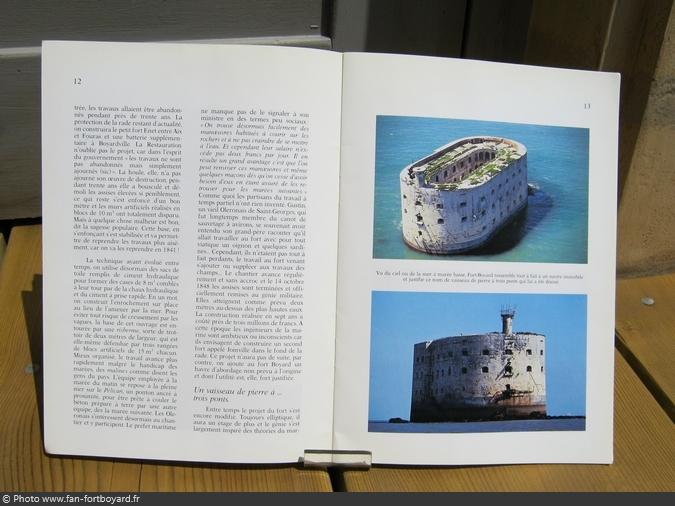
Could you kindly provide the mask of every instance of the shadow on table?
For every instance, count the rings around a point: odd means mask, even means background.
[[[21,294],[28,337],[29,346],[31,358],[31,365],[26,366],[26,373],[32,373],[35,386],[40,427],[42,439],[44,442],[43,409],[43,381],[42,368],[43,348],[42,344],[43,328],[42,302],[43,292],[43,276],[39,274],[33,277],[32,287],[32,291],[22,291]]]

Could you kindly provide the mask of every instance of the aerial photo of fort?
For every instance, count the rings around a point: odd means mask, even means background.
[[[444,255],[469,251],[483,246],[501,229],[516,217],[528,204],[527,148],[517,141],[491,136],[474,136],[455,140],[438,148],[432,153],[406,166],[400,173],[402,232],[405,243],[413,249],[428,253]]]
[[[545,336],[537,333],[513,331],[512,324],[516,310],[508,306],[501,309],[502,331],[475,335],[459,335],[414,344],[412,390],[410,414],[410,422],[436,422],[490,420],[503,420],[523,418],[545,418],[547,414],[545,356]]]

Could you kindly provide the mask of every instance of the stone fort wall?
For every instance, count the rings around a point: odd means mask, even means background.
[[[486,182],[473,188],[451,190],[435,188],[439,184],[460,182],[478,167],[493,159],[495,150],[476,149],[440,170],[426,183],[422,172],[417,172],[413,180],[406,169],[402,170],[400,178],[403,240],[412,248],[436,254],[457,253],[475,248],[483,244],[512,218],[519,211],[527,205],[527,154],[521,144],[522,155]],[[459,143],[454,143],[413,164],[413,168],[424,164],[444,154]]]
[[[544,416],[546,411],[545,340],[543,335],[531,333],[489,333],[479,335],[455,336],[416,344],[414,348],[411,409],[411,421],[439,421],[504,417]]]

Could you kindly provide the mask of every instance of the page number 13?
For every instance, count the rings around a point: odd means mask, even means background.
[[[82,83],[82,78],[80,77],[74,77],[73,81],[74,83],[74,85],[81,85]]]

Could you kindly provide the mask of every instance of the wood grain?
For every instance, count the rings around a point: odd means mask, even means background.
[[[617,271],[623,276],[645,276],[675,271],[675,243],[672,232],[675,227],[675,208],[672,204],[675,185],[675,173],[672,169],[675,150],[675,86],[675,7],[671,7],[669,17],[655,70],[650,83],[649,96],[642,116],[629,171],[626,177],[618,218],[618,240]]]
[[[612,465],[529,465],[462,467],[457,468],[418,468],[376,467],[368,471],[347,471],[342,473],[342,481],[346,491],[404,491],[408,492],[429,491],[488,491],[492,492],[513,491],[675,491],[675,427],[619,353],[615,355],[616,364],[615,393],[615,459]]]
[[[654,392],[657,398],[670,417],[675,421],[675,311],[675,274],[640,278],[618,279],[617,284],[616,309],[616,330],[618,338],[629,359],[643,379]],[[641,300],[646,297],[653,299],[654,305],[644,305]]]
[[[615,1],[615,6],[606,40],[605,49],[602,55],[598,70],[621,73],[621,85],[619,149],[619,199],[622,195],[624,185],[629,171],[649,94],[670,11],[674,0],[632,0],[630,1]]]
[[[518,63],[522,63],[528,36],[528,29],[533,0],[473,0],[469,5],[469,13],[465,29],[464,44],[462,54],[462,58]]]
[[[41,215],[41,168],[40,107],[40,59],[35,57],[21,58],[3,58],[0,54],[0,139],[0,182],[0,219],[36,217]]]
[[[69,458],[46,455],[42,447],[41,426],[41,372],[31,373],[34,364],[40,365],[42,354],[42,317],[41,225],[13,228],[5,257],[0,270],[0,490],[17,491],[290,491],[331,491],[330,476],[324,471],[301,470],[294,466],[227,466],[191,464],[174,465],[89,458]]]
[[[524,61],[528,64],[593,70],[597,70],[602,57],[605,41],[615,0],[598,0],[591,2],[584,0],[569,0],[563,1],[535,0],[533,4]]]
[[[130,0],[121,0],[114,2],[92,2],[85,0],[72,0],[55,8],[51,0],[10,0],[3,2],[3,14],[0,18],[0,47],[40,46],[42,40],[88,40],[135,41],[197,39],[287,35],[306,35],[320,32],[322,16],[322,0],[227,0],[145,0],[141,2]]]

